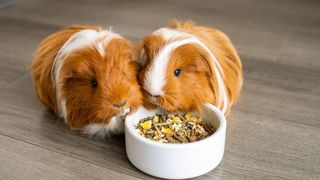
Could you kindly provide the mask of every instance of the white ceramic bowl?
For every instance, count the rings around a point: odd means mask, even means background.
[[[181,179],[190,178],[202,175],[212,170],[221,162],[224,153],[226,129],[226,121],[224,116],[215,106],[208,104],[204,106],[203,113],[199,115],[212,124],[217,130],[214,134],[202,140],[195,142],[183,144],[170,144],[162,143],[150,140],[141,136],[136,133],[136,126],[140,119],[155,115],[156,110],[150,111],[142,107],[138,109],[138,111],[127,117],[125,124],[126,149],[128,157],[132,164],[142,171],[150,175],[162,178],[171,179]]]

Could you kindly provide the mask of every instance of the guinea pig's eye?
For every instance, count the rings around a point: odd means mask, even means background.
[[[181,70],[180,69],[176,69],[174,72],[174,75],[177,77],[181,74]]]
[[[97,82],[98,81],[94,79],[92,80],[91,81],[91,86],[92,88],[96,88],[98,84]]]

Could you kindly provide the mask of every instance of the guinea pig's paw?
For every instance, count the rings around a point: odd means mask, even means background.
[[[108,125],[107,125],[108,127],[107,132],[108,130],[109,134],[120,134],[124,132],[124,120],[122,119],[116,118],[118,117],[115,117],[111,118],[111,119]]]
[[[96,136],[102,138],[110,137],[113,134],[120,134],[124,132],[124,124],[123,120],[118,120],[120,119],[115,116],[110,119],[110,120],[107,124],[103,123],[99,123],[91,124],[88,125],[83,128],[83,133],[91,137],[94,136]]]

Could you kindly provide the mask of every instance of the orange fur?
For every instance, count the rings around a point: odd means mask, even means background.
[[[94,28],[92,27],[88,27],[82,26],[74,25],[62,31],[53,34],[44,39],[39,45],[35,53],[35,56],[33,64],[31,66],[32,77],[34,82],[37,97],[44,105],[51,109],[56,113],[58,113],[56,98],[56,95],[54,91],[53,86],[51,79],[51,70],[53,63],[58,51],[69,38],[75,33],[81,30],[88,28]]]
[[[111,40],[105,48],[107,52],[105,56],[101,56],[94,45],[76,50],[72,52],[64,59],[64,63],[61,70],[62,96],[66,98],[67,114],[67,123],[70,128],[79,129],[87,125],[95,123],[108,123],[111,117],[119,114],[119,109],[115,108],[112,104],[126,100],[127,102],[125,107],[130,107],[132,113],[142,102],[141,90],[136,78],[137,72],[137,64],[133,61],[134,52],[134,48],[130,42],[122,38],[116,38]],[[55,89],[51,77],[51,70],[55,58],[58,52],[65,42],[75,33],[81,30],[88,29],[99,31],[103,30],[99,27],[79,26],[72,26],[68,28],[53,34],[44,39],[40,44],[36,52],[34,61],[31,67],[32,75],[38,99],[46,106],[51,109],[58,115],[58,110]],[[97,80],[98,85],[95,89],[91,87],[91,80]]]
[[[162,107],[170,111],[199,111],[203,103],[211,103],[217,105],[217,96],[219,93],[218,86],[208,53],[203,50],[200,46],[193,44],[186,44],[174,50],[170,57],[170,62],[166,74],[167,81],[164,87],[164,95],[157,99],[157,103]],[[214,54],[221,65],[224,72],[224,81],[226,86],[228,98],[228,107],[226,113],[228,115],[234,103],[238,100],[243,81],[242,76],[242,67],[240,59],[236,51],[229,38],[223,33],[217,29],[200,26],[197,26],[190,22],[181,23],[183,22],[174,21],[170,27],[179,31],[186,32],[195,36],[209,47],[210,51]],[[159,36],[155,35],[150,35],[145,37],[143,42],[146,55],[146,60],[143,68],[141,72],[141,84],[143,85],[144,77],[146,72],[150,67],[155,53],[150,54],[149,52],[157,52],[167,42]],[[145,100],[144,104],[148,107],[154,107],[150,102],[150,97],[147,92],[143,89]],[[182,72],[181,76],[178,78],[173,75],[175,68],[180,68]]]

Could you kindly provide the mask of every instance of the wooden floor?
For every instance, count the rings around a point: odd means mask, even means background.
[[[244,87],[239,102],[228,119],[227,136],[225,155],[221,164],[214,170],[198,179],[320,179],[320,1],[314,0],[305,1],[301,0],[213,0],[196,1],[192,0],[171,1],[167,0],[155,1],[144,0],[140,1],[57,0],[53,1],[43,0],[0,0],[0,179],[155,179],[136,169],[128,160],[126,156],[123,136],[115,137],[105,140],[89,139],[67,129],[64,124],[41,105],[36,99],[28,68],[32,60],[33,53],[38,43],[47,35],[65,26],[76,23],[92,25],[112,26],[115,31],[136,42],[143,36],[164,25],[172,18],[191,19],[200,24],[220,28],[230,36],[238,50],[244,65]]]

